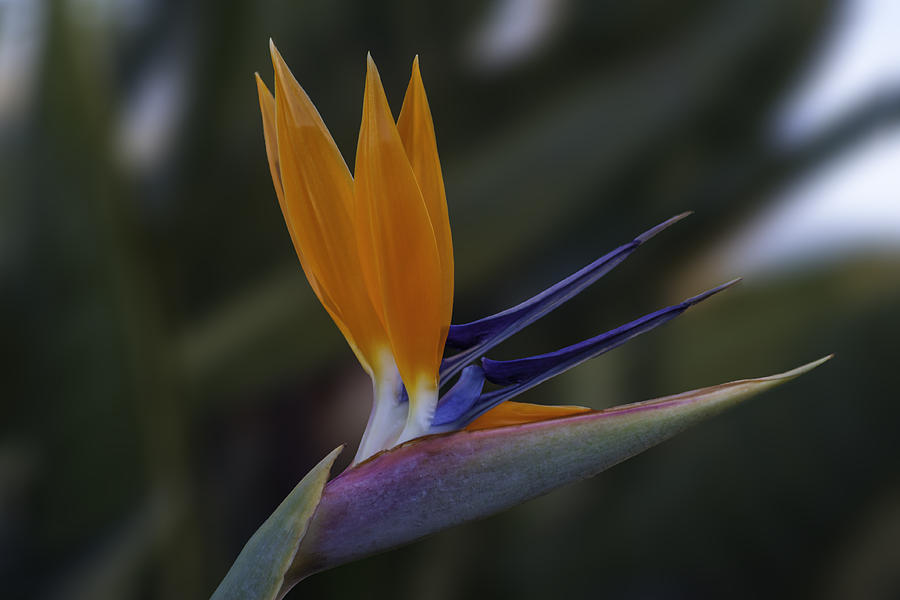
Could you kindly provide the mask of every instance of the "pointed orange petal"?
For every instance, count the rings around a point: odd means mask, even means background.
[[[593,411],[592,409],[576,406],[550,406],[506,401],[491,409],[469,424],[465,429],[471,431],[512,425],[516,425],[570,416]]]
[[[353,182],[346,164],[313,104],[293,76],[273,44],[271,50],[276,79],[275,114],[276,144],[287,220],[298,246],[302,247],[302,261],[311,281],[318,282],[320,300],[332,316],[367,370],[371,370],[388,341],[369,298],[359,260],[351,211],[353,204]]]
[[[257,72],[255,76],[257,86],[260,106],[262,117],[265,146],[271,174],[279,204],[284,212],[283,190],[278,159],[277,142],[275,128],[275,99]],[[288,218],[285,212],[284,217]]]
[[[441,263],[430,218],[389,108],[374,62],[368,57],[362,122],[356,158],[355,183],[357,217],[356,222],[361,255],[374,304],[379,307],[398,368],[412,398],[413,390],[421,386],[436,388],[437,373],[449,324],[442,311],[442,286]]]
[[[421,76],[418,56],[415,56],[412,73],[397,123],[397,127],[403,144],[423,197],[434,231],[440,259],[443,284],[442,289],[442,311],[444,320],[449,324],[451,319],[454,282],[454,269],[452,240],[444,185],[437,147],[432,117]]]
[[[279,205],[296,252],[310,284],[317,296],[321,299],[324,292],[321,288],[315,275],[309,268],[305,261],[301,247],[297,241],[293,228],[290,223],[290,217],[285,205],[283,188],[281,177],[277,146],[276,131],[275,99],[257,72],[255,75],[262,117],[265,145],[270,171]]]

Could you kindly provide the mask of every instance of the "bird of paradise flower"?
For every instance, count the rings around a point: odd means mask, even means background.
[[[417,57],[398,119],[394,121],[375,64],[368,56],[362,119],[353,176],[316,109],[270,41],[275,74],[275,94],[256,76],[267,156],[278,202],[302,267],[311,286],[373,382],[372,412],[351,468],[325,485],[339,447],[310,472],[252,537],[215,593],[214,598],[277,598],[307,575],[413,541],[449,526],[492,514],[563,485],[595,474],[752,395],[807,372],[830,357],[778,375],[734,382],[602,411],[576,406],[550,406],[513,402],[511,398],[676,317],[690,307],[736,283],[737,279],[564,349],[522,359],[499,361],[484,357],[490,349],[569,300],[617,266],[646,241],[689,214],[685,212],[655,226],[530,299],[500,313],[470,323],[451,325],[454,263],[448,212],[434,129]]]

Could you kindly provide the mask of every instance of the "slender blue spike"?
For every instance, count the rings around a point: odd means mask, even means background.
[[[482,365],[487,380],[506,387],[483,394],[471,406],[454,424],[458,427],[462,427],[493,407],[575,366],[621,345],[630,339],[648,331],[676,317],[695,304],[737,283],[741,279],[735,279],[675,305],[656,311],[610,331],[554,352],[522,359],[499,361],[483,358]]]
[[[617,328],[584,341],[550,353],[520,359],[500,361],[483,358],[482,363],[486,378],[493,383],[504,385],[518,384],[538,378],[544,380],[583,361],[596,356],[622,344],[632,338],[672,319],[685,311],[691,306],[737,283],[736,279],[679,303],[649,314]]]
[[[686,212],[673,217],[643,233],[630,242],[601,257],[558,283],[516,306],[491,316],[465,324],[451,325],[446,342],[447,347],[462,349],[459,353],[444,359],[441,365],[441,383],[445,382],[464,366],[496,345],[548,313],[578,294],[622,262],[643,243],[670,226],[692,213]]]
[[[443,385],[454,375],[468,363],[479,356],[474,347],[466,351],[462,351],[452,356],[443,358],[439,369],[440,377],[440,384]]]
[[[481,393],[485,382],[484,370],[478,365],[470,365],[463,370],[456,384],[442,397],[437,406],[432,425],[432,433],[443,431],[445,426],[454,424],[460,416],[470,410],[477,400]]]

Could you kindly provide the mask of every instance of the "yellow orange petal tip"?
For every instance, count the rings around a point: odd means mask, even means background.
[[[377,67],[373,58],[370,52],[367,53],[366,66],[367,80],[370,75],[373,75],[380,80],[380,76]]]

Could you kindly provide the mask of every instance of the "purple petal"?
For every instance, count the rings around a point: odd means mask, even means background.
[[[463,370],[458,381],[440,400],[436,409],[432,425],[432,433],[437,433],[442,431],[449,425],[455,424],[459,417],[471,409],[481,393],[485,380],[484,370],[479,365],[470,365]]]
[[[491,408],[575,366],[621,345],[633,337],[649,331],[681,314],[690,307],[740,281],[736,279],[677,304],[651,313],[617,328],[584,341],[550,353],[520,359],[501,361],[482,358],[482,366],[487,380],[506,387],[481,395],[468,411],[458,417],[457,427],[463,427]]]
[[[441,381],[445,382],[469,362],[578,294],[622,262],[643,243],[691,213],[686,212],[673,217],[643,233],[630,242],[605,255],[544,291],[516,306],[491,316],[465,324],[451,325],[446,343],[447,347],[463,349],[459,353],[443,360],[441,367]]]

